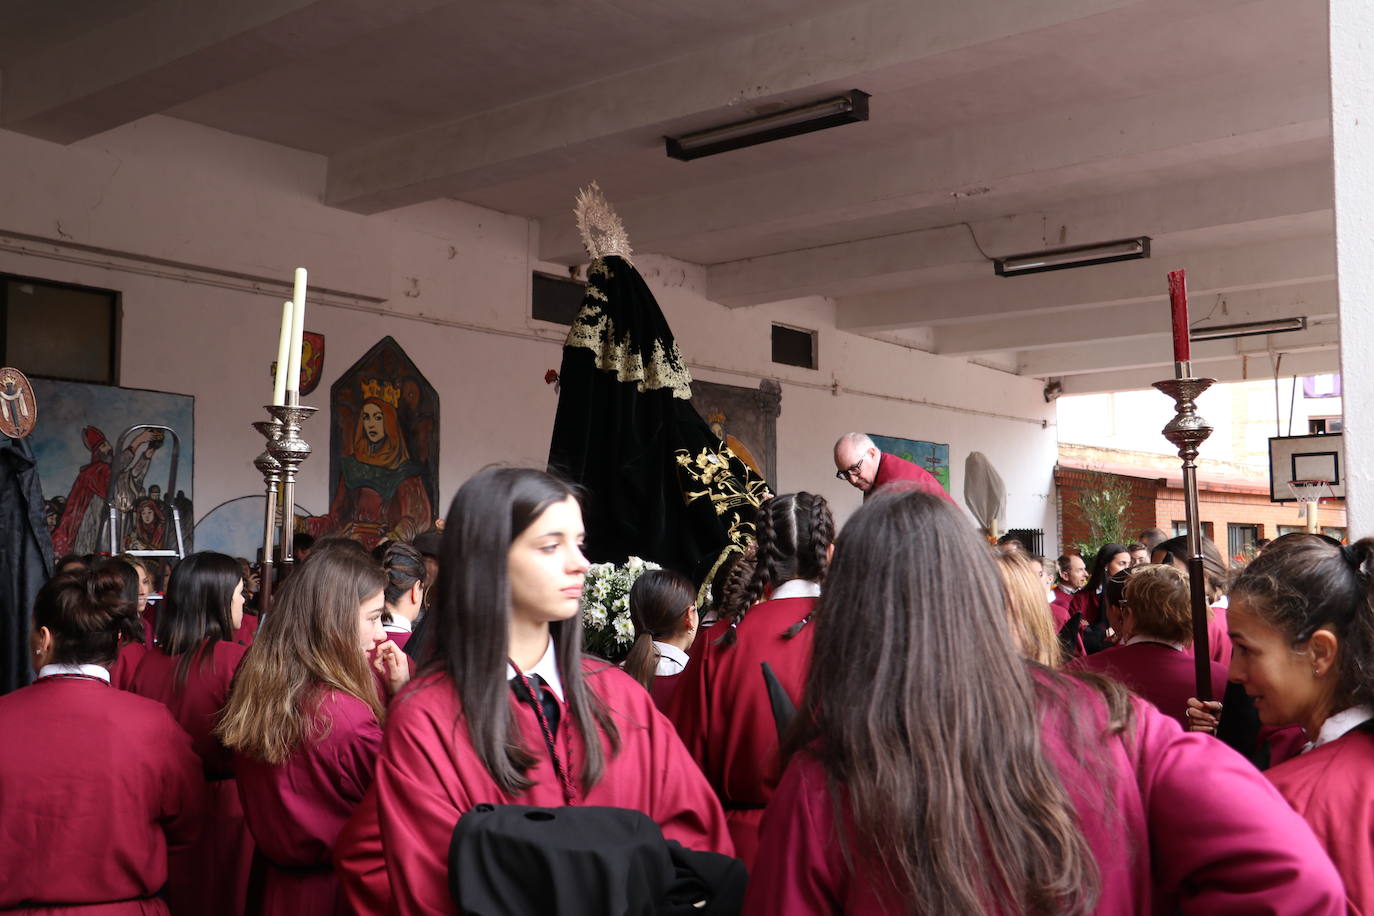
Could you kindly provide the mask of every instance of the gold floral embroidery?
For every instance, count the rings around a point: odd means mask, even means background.
[[[688,504],[700,499],[709,499],[717,516],[731,515],[728,531],[731,542],[742,547],[753,539],[754,523],[742,520],[739,510],[747,506],[756,509],[772,495],[765,480],[754,475],[730,448],[722,444],[717,448],[704,448],[694,457],[685,449],[676,450],[675,460],[689,478],[701,485],[701,489],[684,488],[684,495]]]
[[[603,310],[590,301],[585,302],[565,341],[566,347],[584,347],[594,352],[596,368],[615,373],[620,382],[635,381],[640,392],[665,388],[671,389],[675,397],[686,399],[691,397],[691,376],[675,343],[666,349],[661,340],[654,340],[647,365],[628,335],[618,336],[614,324]],[[595,296],[596,286],[588,285],[588,296],[605,300],[605,295]]]

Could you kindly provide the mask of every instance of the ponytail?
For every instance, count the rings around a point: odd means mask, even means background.
[[[653,683],[659,655],[653,644],[654,640],[671,637],[678,632],[684,615],[695,599],[695,589],[685,576],[670,570],[648,570],[637,578],[629,593],[629,613],[637,635],[624,664],[624,670],[647,689]]]

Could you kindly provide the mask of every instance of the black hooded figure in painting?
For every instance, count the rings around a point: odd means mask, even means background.
[[[576,211],[583,242],[592,258],[584,302],[565,343],[559,376],[560,394],[550,449],[549,469],[581,487],[586,495],[587,557],[596,562],[621,562],[633,554],[682,572],[700,584],[729,552],[742,549],[751,538],[756,507],[771,494],[766,483],[725,445],[691,405],[690,375],[658,303],[630,259],[629,238],[595,184],[579,194]]]

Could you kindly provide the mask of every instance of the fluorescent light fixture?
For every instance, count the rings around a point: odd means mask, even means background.
[[[1306,330],[1308,319],[1304,316],[1274,320],[1190,328],[1189,336],[1192,341],[1219,340]]]
[[[1150,257],[1150,237],[1133,238],[1092,245],[1061,248],[994,259],[995,274],[1006,277]]]
[[[857,89],[842,95],[746,120],[675,137],[665,137],[667,156],[686,161],[845,124],[868,120],[868,94]]]

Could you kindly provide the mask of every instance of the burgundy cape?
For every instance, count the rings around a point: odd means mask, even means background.
[[[941,496],[952,504],[958,505],[936,478],[923,468],[911,462],[889,453],[881,453],[879,464],[872,485],[865,495],[875,493],[883,487],[894,482],[905,481],[914,484],[914,488]]]
[[[260,912],[266,916],[326,916],[347,911],[330,861],[339,833],[371,784],[383,732],[371,709],[362,701],[338,691],[329,691],[321,698],[318,715],[325,730],[318,740],[296,749],[284,763],[275,766],[235,754],[239,788],[247,820],[257,843],[258,861],[264,872]]]
[[[737,641],[729,647],[716,644],[728,626],[722,622],[703,634],[694,647],[694,658],[682,674],[668,712],[686,746],[722,802],[738,856],[750,867],[757,849],[759,825],[765,808],[781,776],[778,729],[760,665],[767,661],[795,706],[800,705],[810,662],[814,628],[807,624],[790,640],[782,635],[814,610],[816,598],[803,597],[762,601],[749,609],[736,629]]]
[[[117,688],[128,690],[137,669],[148,649],[146,644],[139,642],[121,642],[115,664],[110,669],[112,685]]]
[[[375,802],[362,805],[341,839],[336,858],[355,909],[364,914],[384,871],[391,876],[391,914],[455,914],[448,886],[448,855],[452,832],[461,816],[479,803],[560,806],[565,803],[563,788],[546,751],[544,739],[534,712],[511,691],[506,691],[522,745],[534,753],[537,761],[528,773],[535,785],[519,795],[507,795],[495,784],[471,745],[457,694],[444,674],[431,674],[412,682],[389,706],[387,728],[375,781]],[[604,703],[619,732],[621,747],[613,757],[608,740],[601,738],[607,764],[602,780],[586,791],[576,778],[585,759],[584,744],[565,705],[554,743],[577,784],[573,804],[621,807],[643,811],[661,827],[665,837],[690,848],[734,854],[719,803],[684,749],[670,723],[657,711],[648,692],[621,670],[596,659],[583,659],[584,684]]]
[[[651,682],[650,692],[658,709],[666,714],[674,696],[682,680],[682,673],[671,675],[656,675]]]
[[[1374,780],[1374,735],[1360,728],[1266,771],[1266,775],[1293,807],[1310,825],[1343,878],[1351,914],[1374,914]]]
[[[1190,651],[1179,651],[1169,646],[1153,642],[1139,642],[1129,645],[1112,647],[1101,652],[1074,660],[1068,667],[1073,670],[1089,671],[1112,677],[1155,706],[1161,713],[1174,719],[1185,729],[1189,726],[1185,714],[1188,699],[1197,695],[1194,654]],[[1216,662],[1210,662],[1212,697],[1219,699],[1225,693],[1228,670]]]
[[[245,647],[251,645],[261,622],[260,617],[256,614],[245,611],[240,625],[233,635],[233,641]]]
[[[194,748],[203,765],[204,822],[198,840],[191,846],[170,856],[167,898],[174,912],[232,916],[243,913],[254,845],[246,824],[233,775],[232,755],[212,733],[227,700],[233,676],[247,649],[238,643],[217,641],[207,659],[203,652],[191,663],[184,685],[177,685],[176,670],[181,657],[172,657],[156,646],[146,650],[126,689],[164,704],[192,738]]]
[[[1047,716],[1042,732],[1046,755],[1058,769],[1101,875],[1101,894],[1095,912],[1115,916],[1174,913],[1247,916],[1345,913],[1345,901],[1339,877],[1311,831],[1246,759],[1206,735],[1184,733],[1175,722],[1136,700],[1134,738],[1112,737],[1103,748],[1106,764],[1070,750],[1064,738],[1074,728],[1062,715]],[[764,820],[761,846],[744,905],[745,913],[828,914],[841,912],[855,916],[904,912],[905,901],[885,884],[870,855],[856,854],[857,874],[846,867],[823,770],[812,757],[800,754],[789,767]],[[1077,705],[1081,713],[1106,721],[1103,703],[1085,695]],[[855,843],[851,825],[845,825],[849,843]],[[1104,774],[1110,776],[1104,805]]]
[[[1056,632],[1066,624],[1072,615],[1070,608],[1073,597],[1077,593],[1069,593],[1062,590],[1058,585],[1053,588],[1054,598],[1050,604],[1051,610],[1054,620]]]
[[[186,734],[161,704],[88,678],[50,678],[0,697],[0,889],[0,910],[90,916],[168,913],[166,903],[154,896],[168,879],[168,850],[175,852],[195,837],[202,791],[201,765]]]

